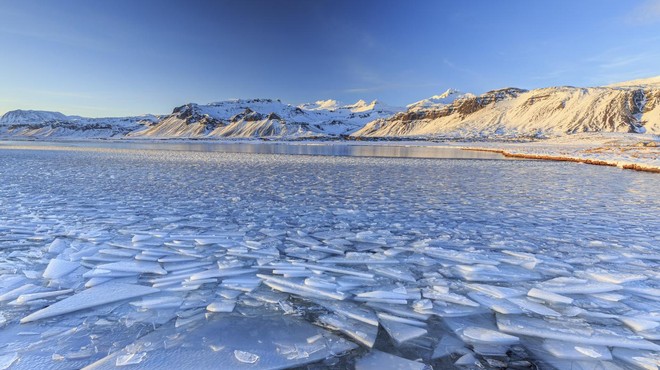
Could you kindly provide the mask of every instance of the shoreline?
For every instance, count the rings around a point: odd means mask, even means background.
[[[534,154],[513,153],[505,150],[499,149],[471,148],[462,148],[462,150],[482,152],[491,152],[501,154],[506,157],[517,158],[543,160],[581,163],[593,165],[616,167],[623,169],[626,169],[645,172],[660,173],[660,168],[651,166],[646,166],[642,164],[630,163],[623,164],[605,160],[597,160],[586,158],[575,157]]]

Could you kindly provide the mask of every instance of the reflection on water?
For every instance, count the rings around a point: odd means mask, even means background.
[[[67,141],[55,142],[33,141],[0,141],[0,148],[13,148],[22,147],[47,148],[51,147],[60,149],[69,147],[80,148],[101,148],[186,151],[207,152],[269,154],[339,156],[370,157],[425,158],[454,159],[481,159],[498,160],[509,159],[498,153],[469,151],[443,146],[409,146],[390,144],[363,145],[350,143],[280,143],[258,142],[138,142],[114,141],[110,142],[102,141]]]

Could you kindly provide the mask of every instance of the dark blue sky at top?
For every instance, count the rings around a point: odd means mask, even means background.
[[[660,75],[660,0],[505,1],[359,0],[348,1],[278,0],[205,1],[73,0],[50,1],[6,0],[0,2],[0,113],[13,109],[44,109],[91,116],[167,113],[175,106],[190,102],[206,103],[233,98],[268,97],[295,104],[329,98],[349,103],[359,99],[378,99],[393,105],[403,105],[440,93],[450,87],[475,94],[507,86],[530,88],[558,85],[590,86]]]

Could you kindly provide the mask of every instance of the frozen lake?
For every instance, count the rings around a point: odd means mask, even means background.
[[[255,146],[251,153],[186,146],[158,149],[157,144],[0,143],[0,369],[161,368],[279,369],[295,367],[381,369],[397,365],[402,369],[486,367],[584,369],[654,368],[660,361],[660,205],[659,175],[563,162],[499,160],[490,153],[473,153],[487,160],[399,158],[392,157],[430,157],[428,149],[386,149],[370,146],[352,148],[305,145],[287,149],[285,145]],[[321,154],[326,156],[259,154],[255,153]]]
[[[419,146],[395,143],[383,144],[371,142],[362,144],[356,142],[350,144],[335,142],[266,142],[232,141],[221,142],[205,141],[101,141],[91,141],[69,141],[55,142],[33,141],[0,141],[0,148],[9,148],[14,147],[42,149],[67,147],[85,149],[131,149],[233,153],[268,154],[341,156],[368,157],[420,158],[451,159],[482,159],[513,160],[498,153],[474,151],[468,151],[445,146]]]

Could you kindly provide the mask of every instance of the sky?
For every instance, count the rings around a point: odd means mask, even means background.
[[[452,88],[478,94],[494,89],[512,86],[530,89],[558,85],[593,86],[660,75],[660,0],[561,0],[453,1],[431,0],[207,0],[58,0],[0,0],[0,114],[13,109],[49,110],[92,117],[170,113],[174,107],[190,102],[207,103],[235,98],[277,98],[291,105],[332,98],[346,103],[377,99],[392,105],[406,105]]]

